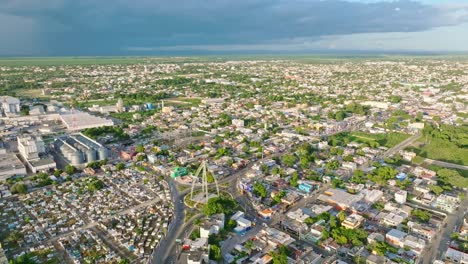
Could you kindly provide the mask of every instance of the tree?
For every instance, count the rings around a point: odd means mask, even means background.
[[[298,174],[297,172],[293,172],[293,173],[290,180],[290,185],[293,187],[297,187],[298,185]]]
[[[330,161],[326,164],[326,168],[329,170],[335,170],[339,168],[340,164],[338,160],[333,160],[331,161]]]
[[[391,102],[394,103],[399,103],[401,101],[402,97],[400,96],[391,96]]]
[[[468,178],[466,178],[460,175],[456,170],[448,169],[442,169],[438,171],[437,170],[438,180],[438,181],[444,185],[448,185],[459,188],[468,188]]]
[[[28,253],[27,253],[20,256],[15,259],[9,261],[8,263],[11,264],[36,264],[37,262],[33,260],[30,254]]]
[[[337,215],[338,218],[341,223],[345,220],[346,216],[345,212],[344,211],[340,211]]]
[[[57,177],[61,175],[63,171],[59,169],[55,169],[57,170],[54,170],[53,175]]]
[[[216,197],[209,199],[207,204],[203,207],[203,213],[208,216],[212,216],[211,215],[220,213],[229,214],[233,212],[237,206],[237,205],[236,201],[230,198],[226,197]]]
[[[429,222],[431,216],[428,212],[418,209],[413,209],[411,213],[414,217],[418,218],[420,221],[425,222]]]
[[[23,183],[16,183],[10,188],[10,192],[13,194],[23,194],[27,193],[27,186]]]
[[[290,251],[287,247],[283,246],[279,246],[278,248],[278,252],[275,252],[271,253],[271,255],[273,259],[273,264],[287,264],[288,262],[288,256],[290,253]]]
[[[259,197],[264,198],[267,196],[267,191],[265,187],[262,183],[258,182],[254,184],[253,189],[254,193],[259,196]]]
[[[435,185],[430,185],[429,188],[434,194],[439,195],[442,193],[443,193],[444,189],[442,187]]]
[[[142,144],[138,144],[140,145],[137,145],[135,151],[139,153],[144,153],[145,151],[145,149],[143,145]]]
[[[123,163],[120,163],[116,164],[116,169],[119,171],[123,170],[125,168],[125,164]]]
[[[281,160],[284,165],[291,167],[296,163],[297,159],[294,155],[290,154],[286,154],[282,156],[282,160]]]
[[[87,186],[89,191],[93,192],[99,190],[103,189],[105,186],[104,182],[101,180],[94,177],[90,179],[90,181]]]
[[[75,167],[72,165],[67,165],[65,168],[65,172],[70,175],[74,174],[76,171],[76,167]]]
[[[21,105],[20,109],[20,113],[22,116],[26,116],[29,115],[30,107],[27,105]]]
[[[210,245],[210,255],[209,257],[210,259],[218,261],[222,259],[221,248],[219,246],[215,245]]]

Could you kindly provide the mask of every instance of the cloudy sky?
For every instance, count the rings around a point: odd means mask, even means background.
[[[43,56],[54,55],[131,55],[196,52],[228,53],[233,52],[294,52],[360,50],[403,51],[468,51],[468,0],[403,0],[399,1],[377,0],[0,0],[0,55],[6,56],[25,55]]]

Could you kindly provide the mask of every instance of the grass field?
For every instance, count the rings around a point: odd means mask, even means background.
[[[390,148],[396,145],[406,139],[410,137],[411,136],[407,134],[397,133],[392,133],[382,134],[384,133],[379,134],[375,134],[360,132],[353,132],[350,136],[351,141],[354,141],[362,143],[369,143],[374,141],[379,143],[380,146],[384,146]]]
[[[468,151],[465,149],[459,147],[453,143],[445,140],[437,139],[432,139],[427,145],[422,141],[418,141],[416,147],[412,147],[408,148],[418,154],[419,156],[427,158],[451,163],[464,165],[468,165]]]
[[[49,98],[49,95],[43,95],[42,93],[42,89],[20,89],[15,91],[16,96],[20,97],[37,98]]]

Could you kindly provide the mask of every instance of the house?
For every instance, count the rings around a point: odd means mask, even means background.
[[[400,204],[402,204],[406,203],[407,195],[407,191],[401,190],[400,190],[395,193],[395,201]]]
[[[249,220],[245,218],[244,219],[245,214],[244,212],[238,211],[230,218],[235,221],[236,221],[237,225],[237,227],[233,229],[236,233],[241,234],[239,233],[244,233],[249,230],[252,226],[252,222]]]
[[[407,233],[400,231],[396,229],[392,229],[386,234],[385,238],[386,242],[394,246],[402,248],[404,247],[404,240],[407,235]]]
[[[468,254],[454,249],[449,247],[446,252],[445,255],[445,260],[450,262],[453,263],[468,264]]]
[[[352,214],[348,216],[347,216],[344,221],[343,220],[342,226],[349,229],[355,229],[360,226],[364,219],[365,218],[360,215],[356,214]]]
[[[457,209],[460,202],[460,198],[457,196],[446,194],[441,194],[436,198],[434,203],[433,204],[434,207],[443,210],[447,212],[452,213]]]
[[[407,223],[408,229],[408,231],[413,234],[430,242],[436,233],[436,230],[428,226],[423,225],[415,222],[410,221]]]

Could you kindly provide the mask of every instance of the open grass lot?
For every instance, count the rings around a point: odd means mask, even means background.
[[[43,95],[42,93],[42,89],[20,89],[15,91],[16,92],[16,96],[20,97],[35,98],[49,98],[49,96],[47,95]]]
[[[445,140],[433,138],[429,143],[425,144],[424,141],[417,141],[415,147],[408,148],[413,151],[422,157],[457,164],[464,165],[468,165],[468,153],[467,149],[461,148],[452,142]]]
[[[406,134],[391,132],[393,133],[386,133],[374,134],[362,132],[354,132],[350,134],[350,140],[362,143],[369,143],[374,141],[378,143],[379,143],[380,146],[384,146],[390,148],[410,137],[410,135]]]

